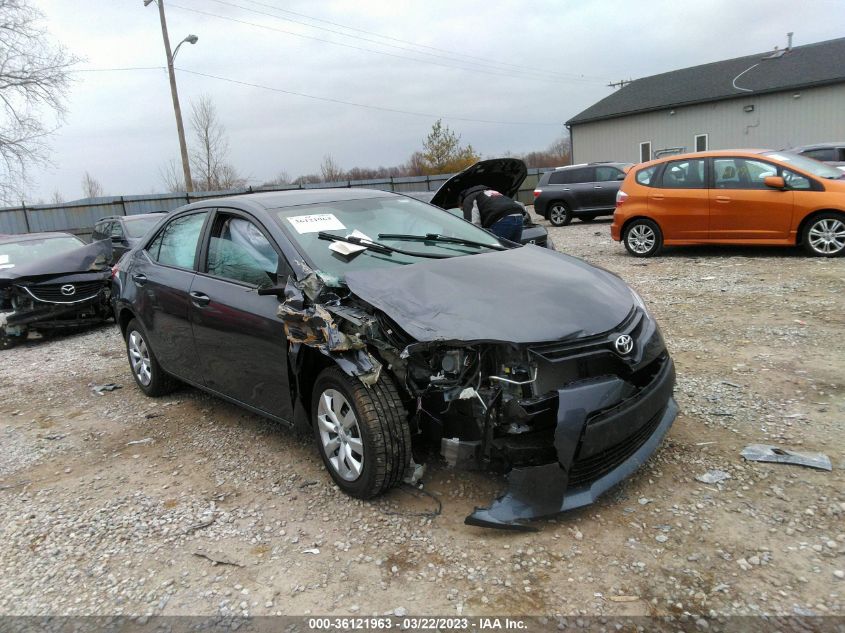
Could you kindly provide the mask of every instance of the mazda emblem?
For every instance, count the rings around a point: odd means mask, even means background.
[[[624,334],[617,337],[614,344],[615,348],[619,354],[624,355],[629,354],[633,350],[634,344],[632,337],[626,334]]]
[[[72,284],[66,284],[61,286],[60,291],[62,295],[67,296],[71,296],[75,294],[76,290],[75,286]]]

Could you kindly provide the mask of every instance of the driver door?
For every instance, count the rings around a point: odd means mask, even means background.
[[[198,273],[190,287],[191,316],[198,363],[207,387],[271,416],[291,421],[293,417],[288,371],[288,344],[282,322],[278,316],[279,300],[276,296],[258,296],[258,288],[285,284],[292,271],[267,231],[253,218],[237,210],[217,209],[205,238]]]

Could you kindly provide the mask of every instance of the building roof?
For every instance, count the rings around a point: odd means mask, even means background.
[[[672,71],[635,80],[570,119],[568,125],[619,117],[631,114],[739,97],[845,82],[845,37],[832,40],[794,47],[772,58],[772,51]]]

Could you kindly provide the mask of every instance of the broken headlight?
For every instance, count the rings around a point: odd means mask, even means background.
[[[408,365],[410,377],[415,384],[420,387],[428,385],[450,387],[463,384],[468,378],[471,372],[475,356],[471,351],[461,348],[442,348],[411,355]]]

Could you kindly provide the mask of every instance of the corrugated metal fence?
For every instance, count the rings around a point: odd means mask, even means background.
[[[102,217],[116,215],[132,215],[162,211],[171,211],[189,203],[209,198],[239,195],[261,191],[279,191],[304,188],[321,188],[338,187],[371,188],[402,193],[425,191],[435,191],[454,174],[434,175],[436,176],[403,177],[369,180],[331,182],[306,185],[235,189],[211,192],[175,193],[90,198],[61,204],[40,205],[0,208],[0,234],[16,234],[47,231],[63,231],[86,237],[91,234],[94,224]],[[550,168],[528,169],[528,175],[520,190],[518,197],[522,203],[531,204],[533,200],[532,192],[541,174]]]

